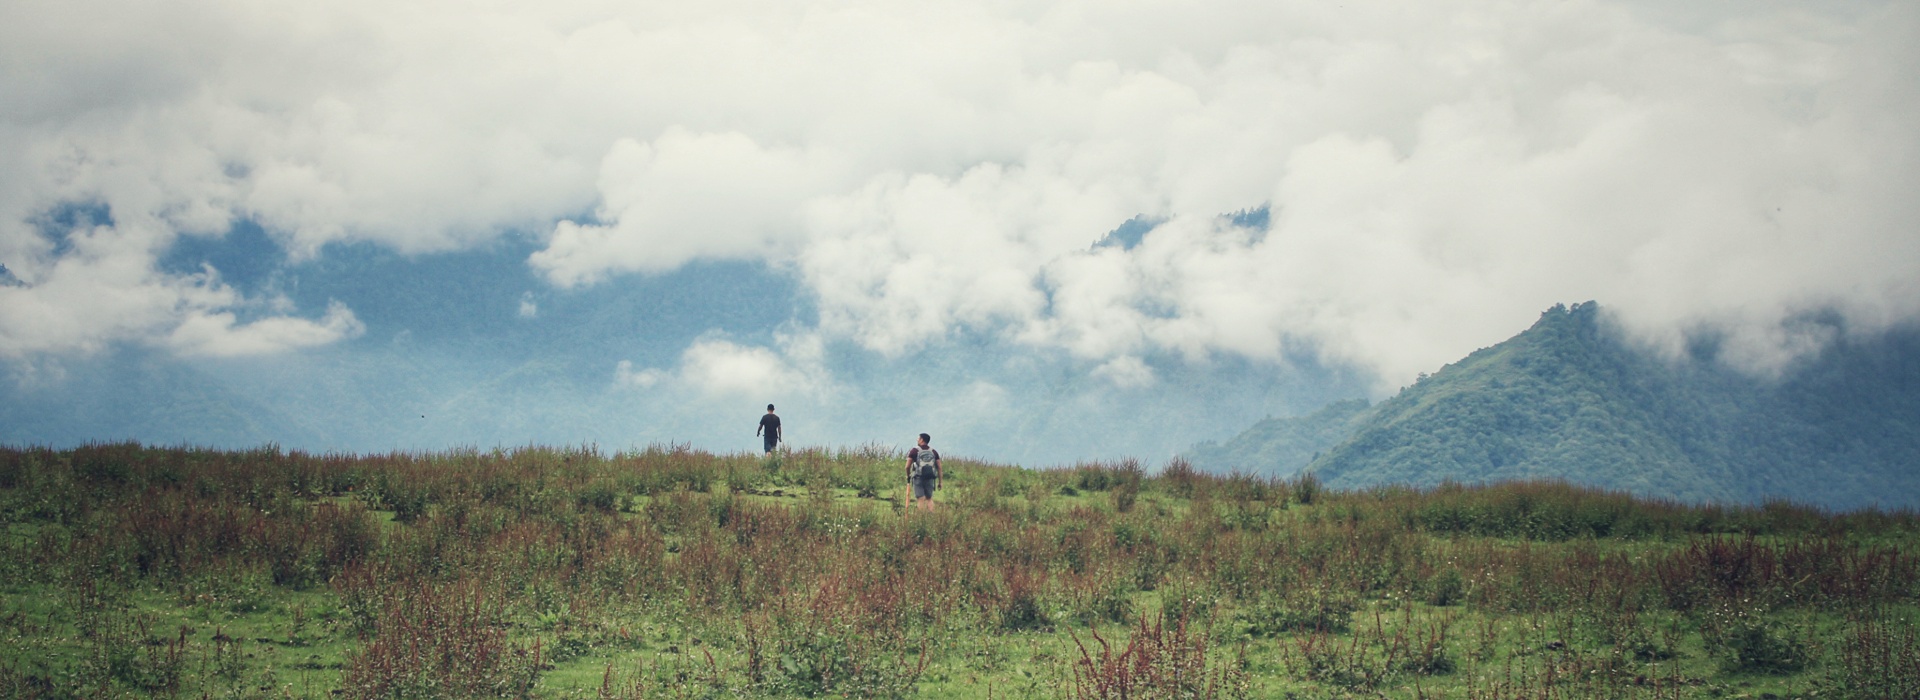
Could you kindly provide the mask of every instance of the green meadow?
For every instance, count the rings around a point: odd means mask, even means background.
[[[934,511],[905,510],[903,456],[880,446],[761,455],[713,454],[670,445],[610,454],[589,447],[351,455],[100,445],[67,450],[0,447],[0,695],[19,698],[656,698],[821,697],[1028,698],[1920,698],[1920,517],[1904,512],[1831,513],[1781,502],[1758,507],[1684,505],[1547,482],[1331,491],[1312,480],[1202,474],[1177,461],[1150,469],[1130,461],[1040,471],[952,459]]]

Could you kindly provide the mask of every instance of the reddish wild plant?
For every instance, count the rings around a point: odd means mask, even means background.
[[[1076,632],[1069,632],[1081,657],[1074,662],[1072,696],[1078,700],[1113,700],[1175,698],[1246,698],[1251,690],[1245,670],[1244,646],[1237,658],[1209,663],[1207,634],[1190,629],[1184,617],[1168,621],[1163,613],[1150,620],[1143,613],[1119,653],[1099,634],[1097,626],[1089,629],[1089,634],[1099,646],[1098,654],[1091,652]]]

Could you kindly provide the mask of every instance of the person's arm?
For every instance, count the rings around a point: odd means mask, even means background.
[[[935,451],[936,481],[936,490],[940,489],[943,485],[944,475],[944,470],[939,453]]]

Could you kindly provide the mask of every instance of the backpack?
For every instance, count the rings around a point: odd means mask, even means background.
[[[939,456],[936,450],[929,448],[919,448],[914,457],[914,465],[913,478],[920,480],[936,480],[939,474],[937,466]]]

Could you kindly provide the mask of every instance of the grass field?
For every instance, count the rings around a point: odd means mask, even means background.
[[[1177,461],[1152,474],[1130,461],[1039,471],[953,459],[935,512],[905,511],[902,457],[880,447],[759,455],[715,455],[667,445],[629,453],[544,448],[366,456],[155,448],[118,443],[67,450],[0,448],[0,694],[9,697],[674,697],[818,696],[963,698],[1458,697],[1465,698],[1920,697],[1920,519],[1910,513],[1827,513],[1780,503],[1754,508],[1677,505],[1551,483],[1332,492],[1313,482],[1200,475]]]

